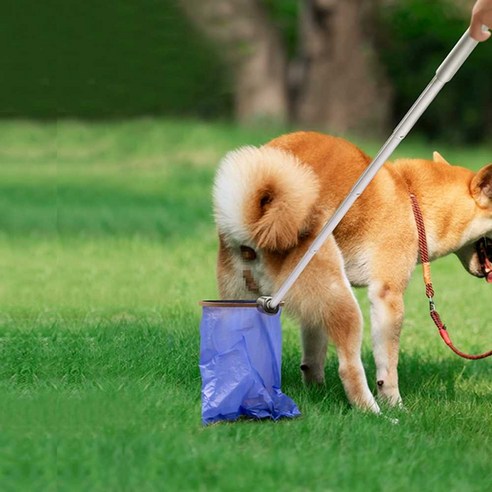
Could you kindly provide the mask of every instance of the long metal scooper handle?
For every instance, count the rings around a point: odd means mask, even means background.
[[[461,38],[437,70],[434,77],[396,128],[390,137],[381,148],[376,156],[357,181],[347,196],[324,226],[307,251],[273,297],[267,296],[260,297],[257,301],[258,308],[268,314],[275,314],[279,310],[278,306],[311,260],[348,211],[372,180],[378,171],[409,132],[445,84],[451,79],[478,44],[469,34],[469,28]],[[487,26],[483,26],[482,30],[488,30]]]

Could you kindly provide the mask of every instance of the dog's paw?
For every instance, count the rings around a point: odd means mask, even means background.
[[[399,392],[398,388],[395,386],[390,386],[386,384],[381,380],[377,380],[378,399],[386,405],[393,408],[403,406],[402,399]]]
[[[325,384],[325,379],[324,370],[316,370],[304,363],[301,363],[300,368],[304,384],[311,386],[321,386]]]

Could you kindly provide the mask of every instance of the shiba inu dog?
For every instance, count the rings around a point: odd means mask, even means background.
[[[413,193],[420,204],[427,233],[430,261],[454,252],[469,273],[492,282],[492,163],[477,172],[449,164],[435,151],[433,160],[401,159],[384,165],[298,279],[285,299],[285,309],[300,320],[303,352],[301,370],[306,383],[324,382],[324,365],[328,340],[335,344],[339,361],[339,374],[349,401],[360,408],[379,412],[379,407],[369,388],[361,360],[362,316],[350,286],[367,286],[371,307],[371,333],[377,373],[376,382],[379,396],[392,405],[401,404],[397,370],[400,332],[404,313],[403,295],[413,270],[419,261],[418,236],[410,197]],[[214,186],[214,208],[219,237],[218,284],[222,299],[252,299],[275,292],[297,263],[326,221],[345,197],[371,160],[363,151],[344,139],[312,132],[297,132],[281,136],[260,147],[244,147],[227,154],[220,164]]]

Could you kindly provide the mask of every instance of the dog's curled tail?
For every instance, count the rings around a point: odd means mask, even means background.
[[[313,209],[319,197],[319,182],[312,169],[298,160],[292,153],[273,147],[263,146],[259,148],[248,146],[228,153],[221,162],[214,184],[214,205],[215,217],[221,236],[236,244],[248,244],[269,250],[286,250],[296,245],[300,234],[306,231],[312,218]]]

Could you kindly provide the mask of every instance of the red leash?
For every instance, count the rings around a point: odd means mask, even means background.
[[[492,355],[492,350],[481,354],[476,355],[466,354],[455,347],[450,338],[449,334],[438,313],[435,309],[435,304],[433,299],[434,293],[431,276],[431,271],[429,259],[425,228],[422,214],[415,195],[411,194],[410,197],[412,202],[412,206],[418,232],[418,236],[420,255],[423,268],[423,274],[426,291],[426,295],[429,301],[430,315],[435,324],[438,329],[440,336],[453,352],[461,357],[472,360],[482,359]]]

